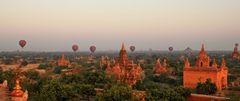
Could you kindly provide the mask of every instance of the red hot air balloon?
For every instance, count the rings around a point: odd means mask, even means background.
[[[89,48],[92,53],[94,53],[96,50],[96,46],[90,46],[90,48]]]
[[[78,45],[74,44],[73,46],[72,44],[72,49],[75,53],[78,49]]]
[[[20,40],[19,43],[19,44],[23,49],[24,47],[27,43],[25,40]]]
[[[173,47],[169,47],[169,51],[172,52],[173,51]]]
[[[135,46],[130,46],[130,49],[133,53],[135,50]]]

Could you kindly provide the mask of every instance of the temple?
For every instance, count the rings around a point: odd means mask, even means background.
[[[58,66],[69,66],[70,64],[70,63],[67,59],[66,61],[65,57],[63,53],[61,57],[58,61]]]
[[[153,71],[155,75],[159,75],[163,73],[167,73],[167,66],[166,59],[163,60],[163,64],[161,64],[160,59],[157,59],[154,70]]]
[[[24,92],[21,90],[20,81],[19,79],[16,79],[15,87],[14,88],[10,95],[11,97],[11,101],[27,101],[28,97],[28,91],[27,90]]]
[[[234,50],[232,54],[232,58],[235,59],[236,59],[240,60],[240,53],[238,51],[238,44],[235,44]]]
[[[215,59],[213,59],[211,66],[210,63],[210,58],[205,51],[204,46],[203,44],[202,47],[198,57],[196,61],[195,66],[191,66],[187,58],[185,61],[183,77],[183,86],[187,88],[194,88],[196,87],[198,82],[205,82],[209,77],[212,81],[212,82],[216,84],[218,90],[222,90],[222,89],[227,87],[227,80],[228,70],[225,64],[226,64],[225,61],[224,57],[222,57],[221,65],[218,65]]]
[[[106,74],[109,75],[113,76],[115,80],[128,84],[130,86],[131,86],[135,85],[138,80],[142,80],[142,77],[143,71],[140,65],[138,64],[134,64],[134,62],[129,60],[128,57],[127,52],[124,46],[124,44],[122,44],[122,47],[119,54],[119,58],[114,61],[112,67],[111,67],[109,62],[107,63]]]
[[[24,93],[22,90],[20,84],[20,80],[18,79],[16,79],[15,87],[14,87],[12,92],[9,94],[9,93],[8,89],[9,90],[7,81],[6,80],[1,84],[0,85],[0,101],[27,101],[28,99],[28,93],[27,89]]]

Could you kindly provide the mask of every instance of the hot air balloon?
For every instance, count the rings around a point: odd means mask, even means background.
[[[96,46],[90,46],[90,48],[89,48],[92,53],[94,53],[96,50]]]
[[[173,51],[173,47],[169,47],[169,51],[172,52]]]
[[[237,43],[235,43],[235,46],[238,47],[240,45]]]
[[[130,46],[130,49],[133,53],[135,50],[135,46]]]
[[[72,49],[75,53],[78,49],[78,45],[74,44],[73,46],[72,44]]]
[[[185,54],[189,56],[193,54],[193,50],[189,47],[187,47],[184,51]]]
[[[19,44],[23,49],[24,47],[27,43],[25,40],[20,40],[19,43]]]

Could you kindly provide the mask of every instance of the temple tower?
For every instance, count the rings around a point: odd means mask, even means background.
[[[153,69],[154,74],[159,75],[162,73],[167,73],[167,66],[166,59],[164,59],[162,64],[161,65],[161,60],[158,58],[156,61],[154,71]]]
[[[125,66],[127,63],[128,65],[128,57],[127,52],[125,48],[124,43],[122,43],[122,47],[119,54],[119,63]]]
[[[126,50],[124,46],[124,44],[122,44],[122,47],[119,53],[119,56],[117,60],[113,62],[112,68],[110,67],[110,63],[107,64],[107,67],[105,71],[107,75],[109,75],[113,77],[114,77],[115,80],[119,82],[125,83],[129,85],[131,87],[136,84],[136,83],[138,80],[142,80],[142,75],[143,71],[141,67],[139,66],[141,65],[136,64],[132,61],[128,59],[127,51]]]
[[[238,44],[236,42],[233,53],[232,54],[232,58],[235,59],[240,59],[240,54],[238,50]]]
[[[70,64],[70,62],[69,61],[65,59],[65,55],[63,53],[61,57],[58,61],[58,66],[69,66]]]
[[[210,62],[210,58],[209,57],[205,51],[204,44],[202,44],[202,46],[201,50],[199,54],[199,56],[197,60],[195,65],[198,67],[209,67]]]

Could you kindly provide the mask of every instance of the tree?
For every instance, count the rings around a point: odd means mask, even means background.
[[[16,74],[17,73],[13,72],[13,70],[8,70],[10,71],[0,71],[0,82],[4,82],[2,81],[7,80],[8,82],[8,86],[10,90],[12,90],[15,84],[15,80]]]
[[[70,92],[65,92],[68,91],[73,91],[73,93],[75,93],[74,90],[68,90],[72,88],[70,87],[65,85],[64,87],[58,80],[52,80],[49,82],[50,83],[45,85],[41,88],[40,92],[39,96],[40,96],[38,100],[51,101],[61,101],[65,99],[67,99],[68,94],[72,93]]]
[[[207,79],[204,83],[199,82],[197,85],[196,90],[197,93],[200,94],[205,94],[210,95],[211,94],[215,94],[217,90],[217,88],[214,82],[213,84],[211,81],[211,79]]]
[[[111,87],[111,88],[104,91],[103,94],[98,96],[97,99],[97,100],[102,101],[129,101],[131,99],[132,95],[131,96],[132,92],[132,89],[126,85],[121,85],[117,84],[119,85],[115,85]]]
[[[24,75],[28,78],[34,80],[39,80],[40,78],[39,74],[38,73],[38,72],[32,70],[30,71],[24,72]]]
[[[170,77],[168,74],[160,74],[159,76],[153,75],[150,76],[150,79],[155,82],[164,83],[171,85],[177,86],[175,85],[180,85],[179,80],[171,78]]]
[[[85,79],[84,80],[85,83],[95,85],[95,84],[98,80],[99,76],[98,73],[94,72],[87,72],[83,74]]]
[[[145,80],[141,83],[137,83],[136,86],[133,87],[138,90],[142,90],[146,91],[147,97],[146,95],[146,100],[153,101],[160,101],[158,100],[163,101],[185,101],[187,97],[191,94],[191,91],[188,89],[186,89],[180,86],[174,87],[172,87],[166,84],[163,84],[151,81],[152,80]]]
[[[45,69],[49,66],[46,64],[40,64],[38,68],[39,69]]]
[[[95,93],[94,86],[89,84],[78,84],[74,86],[74,89],[76,89],[76,93],[79,94],[82,99],[85,100],[87,99],[89,101],[91,97],[95,96]]]
[[[54,73],[59,74],[61,73],[62,67],[60,66],[56,66],[54,69]]]
[[[25,59],[21,64],[21,66],[27,66],[28,64],[28,63]]]
[[[83,83],[83,77],[81,75],[75,74],[71,74],[73,75],[62,75],[64,76],[60,78],[60,82],[63,83],[67,84],[74,83]]]

